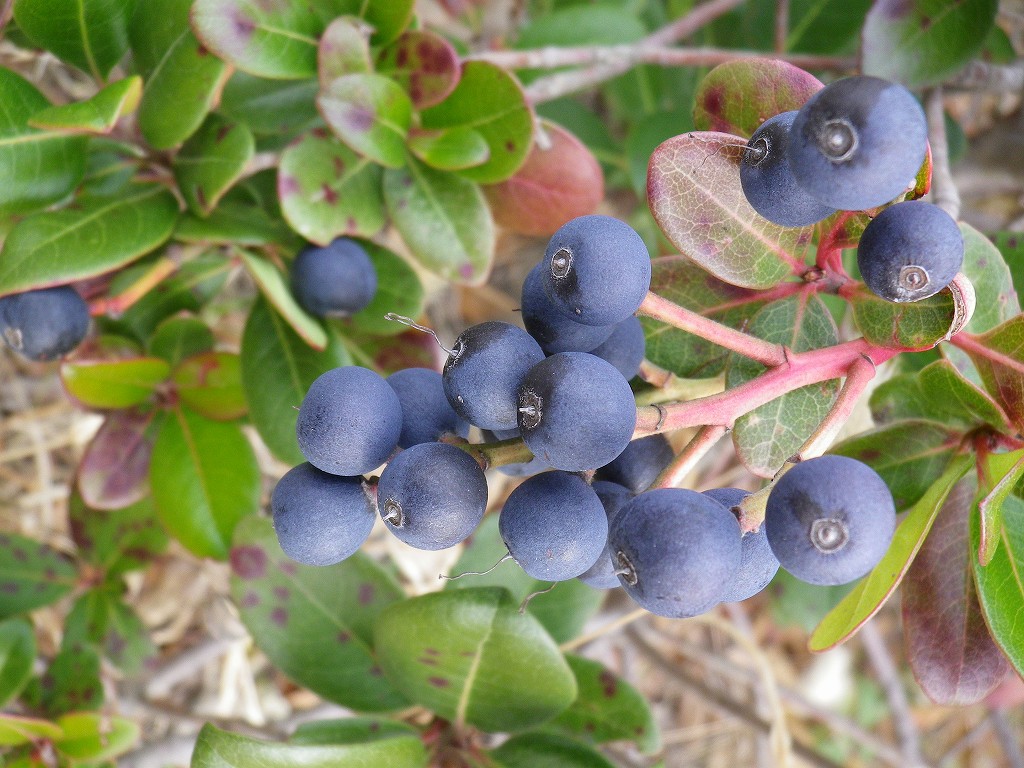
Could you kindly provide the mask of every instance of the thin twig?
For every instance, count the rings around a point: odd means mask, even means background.
[[[575,638],[560,645],[560,650],[564,652],[574,650],[630,624],[648,615],[648,610],[640,608],[623,615],[591,632]]]
[[[989,719],[1007,759],[1007,768],[1024,768],[1024,755],[1021,750],[1018,733],[1012,728],[1006,717],[1005,713],[999,710],[992,710],[989,715]]]
[[[1024,90],[1024,59],[1019,59],[1013,63],[1006,65],[995,64],[979,60],[972,61],[967,65],[955,76],[946,81],[945,85],[950,88],[969,90],[985,90],[1011,93]]]
[[[672,488],[679,487],[700,461],[714,446],[728,430],[724,425],[710,425],[701,428],[693,438],[685,447],[659,475],[650,488]]]
[[[952,176],[946,130],[942,92],[941,87],[937,86],[928,91],[925,98],[925,105],[928,127],[929,142],[931,147],[933,164],[931,193],[935,204],[944,210],[955,219],[959,216],[961,201]]]
[[[869,383],[874,377],[876,369],[874,363],[869,358],[862,358],[853,363],[838,395],[829,412],[798,452],[801,459],[807,459],[819,456],[827,450],[848,421],[861,396]]]
[[[789,28],[790,4],[789,0],[776,0],[776,8],[774,34],[774,49],[777,54],[782,54],[786,51]]]
[[[875,621],[869,621],[861,628],[860,635],[872,667],[886,695],[904,758],[906,768],[916,768],[925,764],[921,749],[920,736],[912,715],[900,675]]]

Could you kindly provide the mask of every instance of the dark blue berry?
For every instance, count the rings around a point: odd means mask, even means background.
[[[925,157],[927,141],[927,128],[923,110],[911,93],[901,85],[870,76],[854,76],[835,81],[811,97],[798,112],[790,131],[788,153],[791,169],[799,184],[823,204],[840,210],[861,210],[879,206],[896,198],[911,185]]]
[[[673,488],[651,490],[637,496],[623,507],[613,521],[609,533],[608,546],[614,556],[620,582],[628,594],[642,607],[658,615],[675,618],[691,617],[708,611],[723,599],[741,559],[740,528],[735,516],[719,502],[694,491]]]
[[[499,532],[513,559],[533,578],[544,581],[561,581],[579,576],[595,563],[604,550],[608,532],[607,517],[602,504],[594,490],[579,476],[563,472],[554,471],[540,474],[526,480],[510,494],[499,516]]]
[[[402,408],[398,396],[385,380],[372,371],[355,365],[328,370],[312,383],[300,407],[296,427],[299,448],[307,460],[319,469],[333,474],[351,476],[367,473],[386,462],[397,446],[403,420]]]
[[[749,140],[740,165],[740,180],[745,197],[752,207],[762,216],[772,222],[785,227],[798,227],[813,224],[835,213],[835,209],[821,203],[807,192],[797,183],[790,166],[787,152],[790,129],[797,114],[795,110],[777,115],[762,123]]]
[[[660,433],[631,441],[621,454],[608,464],[597,470],[594,477],[599,480],[605,480],[620,484],[636,494],[640,493],[648,489],[660,473],[665,469],[675,456],[675,452],[665,436]]]
[[[645,337],[643,328],[638,318],[631,316],[617,324],[608,339],[592,350],[590,353],[605,360],[613,365],[628,380],[637,375],[645,355]]]
[[[445,433],[457,434],[462,437],[468,437],[469,425],[456,414],[444,393],[441,373],[424,368],[407,368],[391,374],[386,380],[398,396],[403,411],[403,423],[398,445],[405,449],[417,444],[437,441]]]
[[[857,254],[858,266],[868,288],[878,296],[892,302],[918,301],[933,295],[947,286],[961,269],[964,257],[964,244],[962,234],[955,221],[941,208],[925,201],[906,201],[886,208],[867,225],[858,244]]]
[[[48,361],[58,359],[69,353],[79,345],[88,331],[90,319],[88,305],[73,288],[65,285],[13,294],[0,298],[0,330],[7,345],[28,359],[38,361]]]
[[[508,430],[517,428],[517,392],[523,378],[530,369],[545,357],[538,343],[525,330],[504,322],[489,321],[468,328],[456,339],[443,371],[444,392],[455,411],[463,418],[482,429],[497,430]]]
[[[292,291],[300,305],[312,314],[322,317],[345,317],[364,309],[372,300],[377,290],[377,277],[375,269],[364,248],[354,241],[347,238],[338,238],[325,247],[310,246],[300,252],[291,265],[291,277]]]
[[[814,584],[825,585],[845,584],[864,576],[875,567],[888,548],[895,526],[895,508],[892,495],[882,479],[867,465],[848,457],[829,455],[807,460],[797,464],[778,479],[768,498],[764,524],[771,549],[783,567],[798,579]]]
[[[611,364],[588,353],[568,352],[551,356],[531,368],[523,380],[518,395],[519,428],[525,443],[535,455],[553,467],[568,471],[581,471],[595,469],[610,462],[626,448],[635,429],[636,407],[629,384]]]
[[[280,479],[272,493],[271,504],[274,528],[282,549],[292,560],[309,565],[324,566],[335,564],[354,554],[370,534],[376,515],[371,501],[365,490],[361,477],[345,477],[322,472],[310,464],[305,463],[293,468]]]
[[[470,455],[452,444],[436,443],[420,443],[401,452],[391,460],[380,477],[377,493],[377,504],[381,517],[391,532],[402,541],[417,549],[432,550],[446,549],[463,541],[476,529],[486,509],[488,493],[484,473]]]
[[[779,568],[779,562],[772,552],[767,539],[766,529],[763,524],[758,530],[744,533],[741,540],[741,563],[733,577],[732,582],[721,602],[740,602],[761,592],[773,579]],[[704,495],[714,499],[731,510],[738,505],[750,494],[746,491],[734,488],[722,488],[705,491]]]
[[[620,586],[612,553],[607,547],[594,565],[582,574],[578,578],[589,586],[598,589],[612,589]],[[634,497],[628,488],[613,482],[601,481],[594,481],[591,486],[601,501],[604,507],[610,528],[615,517],[623,506]]]
[[[570,351],[589,352],[609,338],[615,326],[611,325],[604,326],[586,325],[568,317],[548,296],[544,289],[542,273],[545,268],[543,262],[532,269],[523,284],[521,303],[523,321],[527,331],[536,339],[546,354]]]
[[[651,262],[647,248],[640,236],[626,223],[608,216],[588,215],[571,220],[560,228],[550,240],[545,253],[542,273],[544,289],[555,305],[568,317],[586,325],[605,326],[615,324],[634,314],[647,294],[651,278]]]

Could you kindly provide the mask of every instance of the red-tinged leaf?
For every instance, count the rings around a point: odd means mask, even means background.
[[[1024,451],[1017,451],[1009,453],[985,456],[983,467],[984,474],[989,490],[979,502],[980,537],[977,558],[980,566],[987,566],[993,558],[1001,536],[1003,519],[1002,510],[1008,497],[1024,475]]]
[[[422,367],[440,370],[447,356],[429,335],[415,330],[411,330],[400,334],[384,337],[368,336],[349,334],[344,340],[345,346],[352,356],[356,364],[376,370],[384,376],[399,370],[411,367]]]
[[[460,75],[458,54],[449,42],[435,33],[423,30],[412,30],[404,33],[393,43],[380,51],[377,57],[376,71],[397,81],[407,92],[416,108],[421,109],[438,104],[446,98],[457,85]]]
[[[854,322],[867,341],[878,346],[899,349],[922,350],[929,349],[948,337],[957,317],[957,307],[951,292],[947,289],[920,301],[901,303],[890,302],[877,296],[863,285],[858,285],[847,297],[852,306]]]
[[[112,411],[87,446],[78,467],[77,486],[86,504],[97,510],[114,510],[128,506],[142,499],[148,493],[148,471],[154,436],[151,429],[154,413],[134,410]]]
[[[728,62],[718,65],[703,78],[695,94],[694,125],[698,130],[716,131],[748,137],[766,120],[781,113],[798,109],[824,85],[816,77],[791,64],[774,58],[753,58]]]
[[[954,487],[940,511],[925,542],[907,573],[903,591],[903,618],[908,659],[916,679],[930,699],[940,704],[962,706],[979,702],[1002,681],[1009,667],[1007,660],[989,634],[978,598],[971,569],[969,520],[975,488],[973,477],[969,475]]]
[[[751,288],[771,288],[792,274],[804,272],[804,258],[814,228],[783,228],[761,217],[747,202],[740,185],[739,164],[746,141],[725,133],[699,132],[680,135],[661,144],[651,156],[648,174],[647,194],[651,211],[664,234],[682,253],[719,278],[734,285]]]
[[[104,361],[78,360],[63,363],[61,367],[61,378],[65,388],[70,395],[85,406],[98,409],[117,409],[128,408],[143,403],[153,395],[159,385],[166,380],[170,372],[170,365],[160,357],[136,357],[131,359]]]
[[[78,493],[72,493],[68,503],[69,527],[80,559],[102,570],[108,580],[129,571],[143,569],[167,548],[168,537],[155,515],[152,499],[148,497],[121,509],[106,511],[89,508]]]
[[[495,185],[483,187],[497,224],[511,231],[534,236],[550,236],[567,221],[580,216],[594,213],[604,197],[604,178],[600,165],[588,148],[572,133],[558,125],[544,121],[542,127],[548,140],[543,149],[540,142],[535,143],[522,167],[510,179]]]
[[[367,73],[356,73],[336,78],[322,88],[317,98],[318,109],[334,133],[348,146],[360,155],[389,168],[401,168],[405,159],[405,142],[412,120],[412,104],[408,96],[396,82],[382,75]]]
[[[229,421],[247,414],[248,407],[241,379],[239,354],[224,352],[205,352],[185,360],[172,372],[172,380],[181,401],[198,413],[211,419]]]
[[[318,66],[318,78],[321,86],[325,86],[338,77],[350,74],[372,72],[368,39],[369,29],[357,20],[349,17],[339,17],[330,23],[320,39],[317,58]]]
[[[1024,315],[1019,315],[987,332],[976,336],[961,334],[958,338],[961,342],[958,346],[967,352],[978,371],[985,387],[1002,406],[1011,420],[1019,429],[1024,427]]]

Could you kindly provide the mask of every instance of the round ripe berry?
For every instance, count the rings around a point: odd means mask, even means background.
[[[643,328],[638,318],[631,316],[615,325],[613,331],[606,341],[593,349],[590,353],[605,360],[613,365],[628,380],[637,375],[646,352],[645,339]]]
[[[623,507],[614,519],[609,532],[608,547],[612,551],[620,582],[630,597],[642,607],[658,615],[675,618],[691,617],[708,611],[722,600],[741,559],[740,528],[735,516],[721,504],[695,491],[674,488],[650,490],[637,496]]]
[[[303,456],[312,464],[323,471],[338,475],[351,476],[367,473],[386,462],[397,446],[403,419],[402,409],[398,396],[385,380],[372,371],[355,365],[328,370],[312,383],[300,407],[296,427],[298,443]]]
[[[580,476],[552,470],[527,479],[510,494],[499,516],[499,532],[510,554],[529,576],[542,581],[561,581],[577,577],[593,565],[601,555],[606,544],[608,531],[607,517],[602,504],[594,490]]]
[[[89,328],[90,316],[87,304],[73,288],[65,285],[13,294],[0,298],[0,332],[8,346],[29,360],[48,361],[59,359],[76,348],[84,338]]]
[[[588,215],[571,220],[560,228],[550,240],[546,250],[542,273],[544,290],[563,314],[583,324],[601,326],[613,325],[634,314],[647,294],[651,278],[651,263],[649,253],[642,239],[629,225],[615,218],[599,215]]]
[[[403,423],[398,445],[404,449],[417,444],[437,441],[443,434],[452,433],[468,438],[469,425],[456,414],[444,393],[442,375],[434,370],[423,368],[407,368],[391,374],[386,380],[398,396],[403,411]]]
[[[377,491],[377,504],[381,518],[395,536],[410,546],[425,550],[440,550],[456,545],[473,533],[483,516],[487,503],[487,484],[483,471],[469,454],[454,445],[434,442],[417,444],[401,452],[390,461],[381,475]]]
[[[542,273],[545,265],[539,264],[533,268],[524,281],[521,300],[523,321],[527,331],[537,340],[545,354],[553,354],[568,351],[588,352],[606,341],[616,326],[610,325],[585,325],[565,315],[561,309],[551,301],[544,289]]]
[[[857,254],[858,266],[868,288],[883,299],[894,302],[913,302],[932,296],[947,286],[961,269],[964,256],[964,244],[962,234],[955,221],[941,208],[925,201],[906,201],[886,208],[867,225],[858,244]]]
[[[444,392],[454,410],[464,419],[482,429],[507,430],[517,428],[516,395],[522,379],[530,368],[544,359],[544,354],[537,342],[524,330],[505,322],[489,321],[470,327],[458,336],[443,369]]]
[[[598,469],[594,476],[596,480],[605,480],[620,484],[636,494],[646,491],[657,477],[673,459],[675,454],[668,440],[660,433],[631,441],[621,454],[608,464]]]
[[[372,301],[377,289],[377,277],[375,269],[364,248],[354,241],[347,238],[338,238],[325,247],[310,246],[300,252],[291,265],[291,282],[293,294],[301,306],[313,315],[324,317],[346,317],[363,309]]]
[[[799,111],[791,127],[788,153],[791,169],[800,186],[825,205],[842,210],[861,210],[878,206],[894,199],[907,189],[914,179],[926,155],[927,128],[923,110],[911,93],[901,85],[870,76],[854,76],[835,81],[811,97]]]
[[[768,543],[765,526],[763,524],[758,530],[743,533],[741,541],[741,563],[733,577],[726,593],[720,602],[740,602],[761,592],[773,579],[779,568],[779,563]],[[734,488],[710,489],[703,494],[731,509],[737,506],[750,494],[746,491]]]
[[[293,560],[307,565],[326,566],[340,562],[355,553],[370,534],[375,518],[373,505],[363,485],[362,477],[344,477],[322,472],[307,462],[295,467],[285,474],[274,488],[271,499],[271,506],[274,528],[283,551]]]
[[[524,441],[534,455],[557,469],[568,471],[585,471],[605,465],[619,455],[629,443],[636,425],[636,406],[629,384],[611,364],[588,353],[569,352],[552,355],[531,368],[522,381],[518,396],[519,428]]]
[[[617,575],[612,553],[607,546],[594,565],[578,577],[580,581],[596,589],[613,589],[620,586]],[[629,489],[616,483],[604,481],[595,481],[591,485],[604,507],[610,528],[615,517],[621,509],[633,496]]]
[[[798,579],[817,585],[837,585],[849,583],[865,575],[875,567],[888,548],[895,528],[895,508],[892,495],[882,479],[869,466],[848,457],[829,455],[802,461],[788,471],[777,481],[768,498],[764,524],[771,549],[783,567]]]
[[[834,213],[835,209],[825,205],[809,194],[798,184],[791,170],[788,158],[789,131],[797,114],[796,110],[778,114],[761,124],[749,140],[740,165],[740,180],[745,197],[752,207],[767,220],[784,227],[800,227],[815,223]]]

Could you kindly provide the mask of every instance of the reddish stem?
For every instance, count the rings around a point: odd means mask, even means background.
[[[124,291],[116,296],[97,299],[90,303],[89,308],[90,314],[95,317],[105,314],[116,316],[124,312],[167,277],[174,273],[178,268],[178,263],[168,258],[160,258],[144,274]]]
[[[723,425],[711,425],[701,428],[693,438],[656,479],[650,488],[671,488],[680,486],[685,479],[693,470],[700,461],[728,430]]]
[[[798,453],[801,460],[819,456],[827,450],[849,418],[860,397],[876,373],[876,367],[871,358],[865,356],[853,361],[849,367],[845,381],[834,404],[825,418],[806,441]]]

